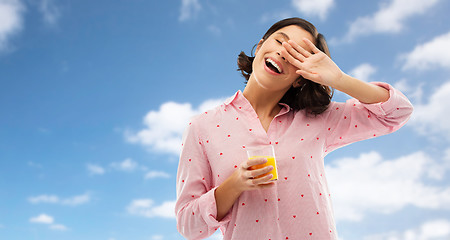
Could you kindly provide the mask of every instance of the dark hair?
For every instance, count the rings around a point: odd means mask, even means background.
[[[295,110],[305,109],[309,113],[316,115],[323,113],[329,107],[334,90],[328,86],[319,84],[299,76],[301,86],[296,88],[292,87],[287,91],[280,101],[287,104]],[[327,44],[323,35],[319,33],[313,24],[303,19],[294,17],[295,18],[288,18],[277,22],[270,27],[263,37],[263,43],[272,34],[282,28],[291,25],[295,25],[300,27],[308,32],[313,36],[316,47],[330,57],[330,53]],[[247,56],[242,50],[237,59],[238,69],[246,80],[246,85],[252,72],[252,64],[255,57],[254,57],[252,53],[252,57]],[[257,45],[256,43],[252,50],[254,49]]]

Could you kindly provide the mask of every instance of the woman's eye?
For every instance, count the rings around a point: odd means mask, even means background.
[[[278,40],[275,40],[280,44],[282,44],[282,42]]]

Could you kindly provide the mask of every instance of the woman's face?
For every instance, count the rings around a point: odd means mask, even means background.
[[[268,90],[277,91],[283,90],[287,91],[298,78],[300,75],[294,72],[298,69],[286,61],[281,54],[281,50],[283,49],[282,42],[286,42],[290,39],[294,41],[308,51],[313,52],[302,39],[306,38],[314,42],[312,35],[301,27],[294,25],[289,25],[278,30],[268,37],[263,43],[260,41],[255,52],[255,58],[252,65],[253,69],[252,74],[257,83],[263,88]]]

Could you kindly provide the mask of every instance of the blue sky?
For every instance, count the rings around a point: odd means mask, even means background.
[[[176,198],[175,184],[181,135],[190,117],[214,106],[244,87],[243,79],[236,70],[236,60],[240,50],[248,53],[272,24],[286,17],[302,17],[312,22],[328,40],[332,57],[342,70],[365,81],[381,81],[390,83],[406,94],[416,108],[411,119],[402,129],[393,134],[353,144],[330,153],[325,160],[329,186],[334,196],[333,202],[340,240],[373,240],[384,239],[433,240],[450,238],[450,127],[448,123],[450,116],[450,35],[449,18],[450,2],[443,0],[409,0],[356,1],[352,0],[226,1],[185,0],[181,1],[142,1],[0,0],[0,240],[28,239],[143,240],[183,239],[177,232],[173,209]],[[349,97],[336,91],[333,101],[345,101]],[[219,231],[209,239],[221,239]]]

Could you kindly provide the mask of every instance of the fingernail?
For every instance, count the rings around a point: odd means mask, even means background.
[[[269,166],[269,170],[273,170],[275,168],[273,166]]]

